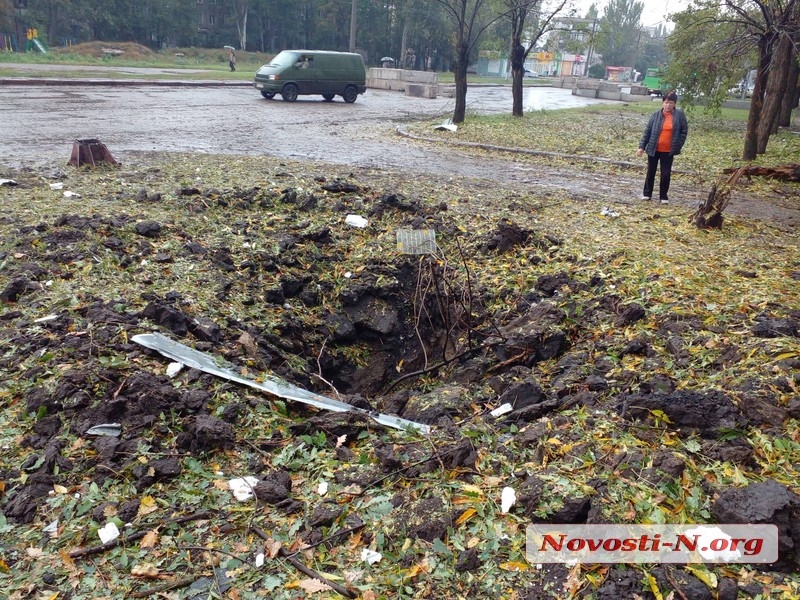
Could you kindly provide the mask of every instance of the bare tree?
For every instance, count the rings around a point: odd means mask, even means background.
[[[507,16],[511,25],[511,44],[512,96],[513,100],[512,115],[517,116],[523,116],[523,107],[522,103],[523,91],[524,62],[532,49],[543,35],[553,29],[552,24],[556,16],[560,14],[569,0],[556,0],[556,3],[543,13],[543,0],[503,0]],[[523,37],[527,32],[529,37],[523,42]],[[534,19],[534,23],[528,23]]]
[[[453,67],[455,83],[455,106],[452,121],[456,123],[462,123],[465,119],[466,110],[467,76],[470,54],[475,47],[482,33],[492,24],[506,14],[492,14],[489,0],[436,0],[445,10],[455,25],[454,38],[454,63]]]

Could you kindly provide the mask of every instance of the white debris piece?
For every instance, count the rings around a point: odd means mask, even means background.
[[[359,228],[363,228],[367,227],[368,223],[367,219],[363,217],[358,215],[350,214],[345,219],[345,223],[348,225]]]
[[[64,185],[63,182],[55,182],[57,183],[53,183],[49,184],[51,190],[59,190],[63,189]]]
[[[259,480],[253,476],[246,476],[243,478],[237,478],[229,480],[228,484],[235,498],[240,501],[245,501],[251,498],[254,494],[253,489],[257,484]]]
[[[504,487],[501,494],[501,513],[508,513],[511,508],[516,502],[516,494],[514,489],[510,487]]]
[[[120,533],[115,523],[109,522],[103,527],[98,530],[98,535],[102,543],[105,544],[119,537]]]
[[[603,206],[600,214],[603,216],[607,216],[613,218],[619,217],[619,213],[610,209],[606,206]]]
[[[43,532],[49,534],[53,537],[57,534],[59,522],[58,518],[52,522],[42,529]]]
[[[170,378],[174,378],[182,369],[184,365],[179,362],[171,362],[167,367],[166,371],[166,375]]]
[[[70,191],[63,191],[63,196],[67,198],[71,198],[74,197],[78,198],[82,197],[78,193]]]
[[[378,552],[365,548],[361,551],[361,559],[371,565],[378,562],[382,559],[382,554]]]
[[[327,494],[328,488],[328,483],[325,481],[321,481],[318,486],[317,491],[320,496],[324,496]]]
[[[512,411],[514,407],[509,403],[505,403],[490,412],[490,416],[497,417]]]
[[[265,554],[263,553],[258,553],[255,558],[255,565],[258,569],[259,568],[264,565],[265,559]]]

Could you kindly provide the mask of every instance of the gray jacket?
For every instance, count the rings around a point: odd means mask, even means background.
[[[649,156],[655,155],[659,137],[663,126],[664,120],[663,112],[660,108],[650,118],[639,143],[639,148],[644,149]],[[671,155],[676,155],[680,153],[688,135],[688,123],[683,111],[676,108],[673,113],[673,128],[671,150]]]

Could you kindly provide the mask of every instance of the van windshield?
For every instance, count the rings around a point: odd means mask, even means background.
[[[295,52],[287,51],[282,51],[269,63],[270,65],[287,67],[295,64],[299,58],[299,54]]]

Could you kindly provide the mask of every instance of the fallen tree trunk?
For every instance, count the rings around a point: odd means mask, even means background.
[[[755,176],[763,177],[791,182],[800,182],[800,164],[789,164],[773,167],[747,166],[736,168],[723,169],[723,173],[735,173],[739,171],[744,171],[740,174],[749,178]]]

